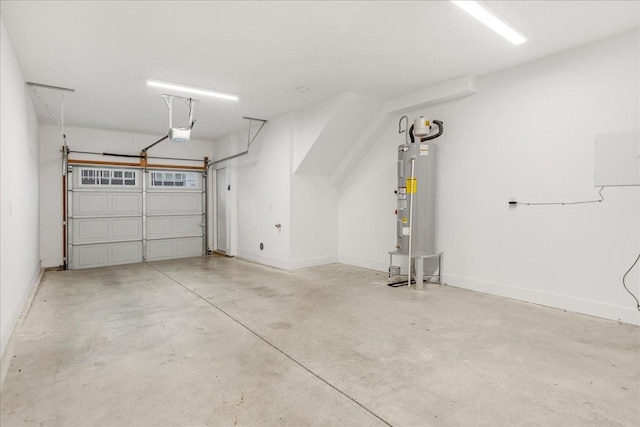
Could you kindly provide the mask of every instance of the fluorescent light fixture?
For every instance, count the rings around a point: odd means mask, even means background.
[[[521,44],[527,41],[527,39],[523,34],[516,30],[506,23],[498,18],[481,5],[475,1],[452,1],[452,3],[459,7],[508,40],[515,45]]]
[[[161,81],[155,80],[148,80],[147,83],[148,86],[156,87],[189,93],[199,95],[209,96],[229,100],[236,101],[239,99],[238,96],[232,94],[206,89],[196,87]]]

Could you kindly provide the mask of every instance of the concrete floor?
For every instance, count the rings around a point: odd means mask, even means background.
[[[445,286],[430,285],[424,293],[386,286],[386,274],[338,264],[299,270],[291,273],[223,257],[200,258],[88,270],[46,273],[27,317],[14,333],[4,358],[0,425],[4,427],[26,425],[63,426],[307,426],[459,426],[463,425],[640,426],[640,328]]]

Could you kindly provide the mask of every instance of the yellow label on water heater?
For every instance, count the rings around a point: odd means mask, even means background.
[[[407,178],[406,181],[406,191],[408,194],[411,193],[416,193],[417,191],[417,179],[415,178]]]

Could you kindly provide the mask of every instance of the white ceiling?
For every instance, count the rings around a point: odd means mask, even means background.
[[[447,1],[406,2],[402,1],[300,1],[220,2],[164,1],[134,2],[80,1],[62,2],[1,1],[1,15],[15,49],[25,80],[76,89],[76,93],[65,96],[66,125],[165,135],[168,125],[168,112],[160,96],[162,90],[145,86],[148,77],[230,92],[240,96],[238,103],[201,97],[195,115],[194,138],[210,140],[246,127],[242,116],[270,118],[346,91],[383,99],[398,96],[444,80],[467,74],[481,75],[547,56],[567,49],[638,28],[640,12],[638,1],[489,1],[485,3],[529,36],[529,42],[515,47]],[[54,123],[44,110],[39,107],[40,122]],[[40,93],[57,106],[55,95],[41,89]],[[308,86],[311,91],[301,94],[295,88]]]

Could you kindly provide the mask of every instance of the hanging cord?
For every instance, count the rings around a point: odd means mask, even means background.
[[[580,201],[562,202],[530,202],[510,201],[509,204],[512,205],[525,205],[530,206],[553,205],[575,205],[579,204],[600,203],[605,200],[602,193],[604,186],[600,188],[598,193],[600,198],[599,200]]]
[[[50,114],[58,125],[62,125],[61,121],[58,118],[53,112],[52,110],[43,98],[39,94],[34,86],[29,85],[29,87],[36,96],[45,107]]]
[[[638,262],[640,259],[640,253],[634,262],[624,275],[622,280],[625,290],[633,297],[636,302],[636,306],[638,311],[640,311],[640,303],[638,299],[627,287],[625,281],[626,277],[632,270]]]
[[[68,150],[66,138],[65,127],[64,106],[64,92],[60,90],[61,110],[61,120],[60,124],[61,128],[61,132],[65,150]]]

